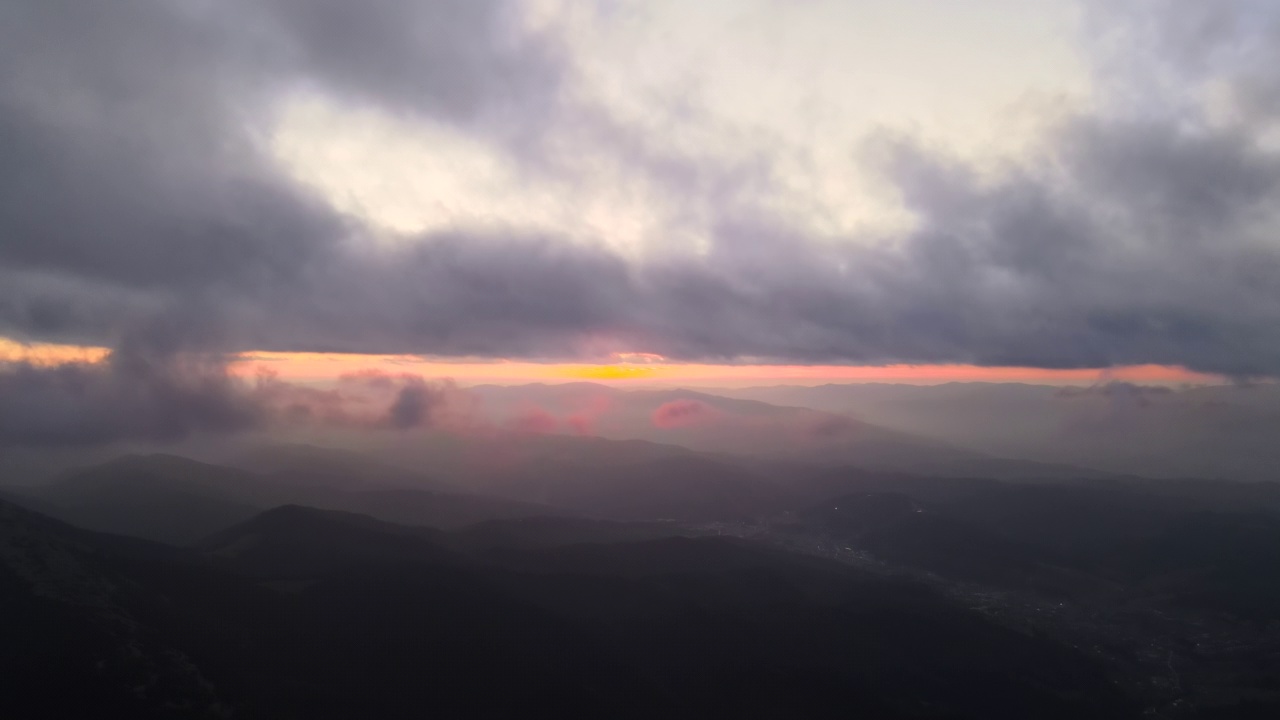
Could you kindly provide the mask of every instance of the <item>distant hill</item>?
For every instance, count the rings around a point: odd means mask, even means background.
[[[513,471],[480,479],[481,488],[488,492],[564,508],[591,516],[632,520],[676,519],[683,520],[735,520],[770,515],[787,506],[789,492],[737,466],[697,456],[663,458],[645,462],[602,465],[547,459]]]
[[[921,434],[879,426],[843,411],[834,412],[799,402],[762,402],[731,391],[715,394],[684,389],[627,391],[589,383],[572,383],[564,385],[479,386],[468,390],[479,398],[488,417],[498,424],[519,426],[523,417],[538,417],[541,434],[582,432],[616,440],[643,440],[684,447],[704,453],[766,459],[784,459],[829,465],[849,465],[867,469],[935,475],[1028,478],[1101,477],[1103,473],[1066,464],[1012,460],[966,448]]]
[[[396,563],[428,562],[450,557],[442,547],[444,533],[431,529],[385,523],[368,516],[353,513],[286,505],[259,514],[249,520],[218,532],[196,543],[195,547],[216,560],[234,567],[237,571],[254,577],[293,581],[310,580],[328,574],[357,570],[371,562]]]
[[[150,613],[162,606],[164,588],[152,582],[171,558],[164,548],[128,545],[0,502],[0,604],[5,610],[0,626],[0,671],[5,679],[0,698],[0,716],[15,718],[90,717],[207,718],[227,717],[229,712],[223,697],[193,661],[178,633],[159,633],[159,617]],[[229,576],[226,583],[252,597],[259,592]],[[208,594],[208,599],[227,599],[228,595]]]
[[[1151,602],[1185,609],[1233,614],[1238,620],[1280,622],[1280,586],[1273,569],[1280,560],[1280,507],[1273,504],[1244,505],[1241,498],[1258,498],[1260,490],[1274,490],[1275,486],[1221,482],[1192,484],[1194,493],[1176,482],[1172,493],[1160,481],[1090,482],[1071,485],[1024,485],[995,482],[960,482],[924,478],[893,481],[871,478],[858,493],[832,497],[795,515],[795,521],[895,566],[917,568],[955,580],[980,582],[1007,589],[1027,590],[1112,607],[1123,602],[1140,606]]]
[[[292,464],[288,473],[264,475],[169,455],[124,456],[103,464],[77,470],[44,485],[24,488],[14,498],[24,505],[87,528],[145,538],[182,546],[277,505],[299,504],[364,513],[389,521],[440,527],[458,527],[489,519],[566,514],[561,508],[465,493],[442,493],[377,483],[381,470],[362,472],[360,466],[335,469],[314,479]]]
[[[1067,717],[1083,711],[1100,717],[1125,716],[1127,704],[1086,661],[1047,642],[998,628],[918,587],[875,578],[834,563],[728,539],[679,537],[631,542],[506,547],[503,552],[443,549],[440,536],[341,514],[282,507],[200,544],[220,565],[296,595],[302,615],[331,623],[318,640],[338,641],[344,657],[358,657],[374,644],[395,651],[397,667],[385,676],[356,671],[344,692],[377,686],[392,702],[426,659],[446,653],[454,678],[479,655],[493,661],[543,663],[520,682],[539,680],[544,707],[624,707],[640,716],[754,715],[786,707],[792,717],[843,717],[851,709],[881,717],[948,717],[953,715]],[[438,687],[439,702],[474,692],[475,678]],[[566,643],[581,643],[571,656],[547,664],[548,653],[562,651]],[[568,682],[584,689],[568,698],[547,700]],[[480,702],[506,702],[501,692]],[[493,639],[475,645],[474,632]]]
[[[248,518],[280,499],[262,479],[247,472],[202,463],[175,456],[152,455],[122,457],[103,464],[71,472],[49,483],[27,490],[26,494],[63,520],[89,529],[148,538],[179,545],[193,541],[217,529]]]
[[[1280,445],[1273,441],[1280,433],[1280,385],[1268,383],[1177,388],[1101,382],[1092,387],[1065,387],[1012,383],[950,383],[932,386],[868,383],[832,384],[814,387],[781,386],[714,390],[726,396],[843,414],[895,430],[928,436],[998,457],[1086,466],[1113,473],[1165,478],[1201,478],[1259,481],[1280,481]]]
[[[442,492],[459,492],[460,488],[425,473],[382,462],[368,455],[344,449],[305,444],[255,444],[231,455],[221,463],[269,477],[274,483],[300,486],[314,489],[353,490],[401,488]]]
[[[548,548],[579,544],[605,544],[688,535],[688,530],[684,524],[669,522],[624,522],[583,518],[527,517],[511,519],[487,521],[453,531],[449,536],[449,544],[472,550],[484,550],[494,548]]]

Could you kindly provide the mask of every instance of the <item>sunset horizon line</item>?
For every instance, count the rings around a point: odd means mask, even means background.
[[[1015,383],[1054,385],[1091,385],[1115,382],[1161,385],[1211,385],[1231,382],[1224,376],[1190,370],[1182,366],[1149,364],[1086,368],[1042,368],[1027,366],[993,366],[955,363],[821,364],[751,362],[717,363],[673,360],[651,353],[617,353],[608,361],[598,362],[475,357],[450,358],[427,355],[322,352],[245,351],[226,355],[228,374],[248,379],[263,373],[289,381],[321,383],[359,372],[418,375],[450,379],[462,385],[591,382],[627,385],[669,385],[688,384],[744,386],[755,384],[819,385],[830,383],[878,383],[928,385],[962,382]],[[47,366],[71,363],[98,363],[112,353],[111,348],[48,343],[26,343],[0,337],[0,362]]]

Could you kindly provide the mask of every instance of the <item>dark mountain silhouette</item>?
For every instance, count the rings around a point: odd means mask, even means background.
[[[275,483],[317,489],[323,488],[346,491],[393,488],[424,490],[443,493],[457,493],[463,490],[428,474],[384,463],[364,454],[347,450],[304,444],[258,444],[230,454],[221,464],[238,468],[269,478]]]
[[[25,488],[13,495],[20,504],[88,528],[182,545],[195,541],[268,508],[291,503],[363,513],[389,521],[445,527],[458,527],[489,519],[564,514],[563,510],[548,506],[458,492],[443,493],[400,486],[375,484],[371,477],[385,477],[379,467],[348,482],[339,473],[322,474],[313,482],[296,464],[286,477],[279,474],[264,475],[169,455],[124,456],[104,464],[75,471],[48,484]],[[386,471],[397,478],[409,477],[406,472]]]
[[[471,493],[443,493],[395,488],[336,494],[319,494],[313,497],[299,497],[297,502],[308,502],[319,507],[363,513],[390,522],[424,525],[443,528],[456,528],[491,519],[570,515],[565,509],[544,504]]]
[[[200,544],[203,554],[90,533],[5,505],[0,507],[0,589],[4,594],[8,638],[0,652],[23,686],[0,697],[7,717],[312,717],[526,716],[530,711],[575,717],[710,717],[733,716],[846,717],[851,712],[883,717],[1126,717],[1131,708],[1091,663],[1061,645],[997,627],[920,587],[868,576],[837,564],[717,538],[659,540],[519,550],[498,565],[491,557],[448,549],[441,534],[351,515],[288,506],[261,514]]]
[[[406,468],[431,468],[433,473],[458,487],[470,487],[475,480],[519,471],[536,464],[550,465],[560,463],[603,468],[641,463],[676,457],[698,457],[702,455],[685,447],[640,440],[615,440],[591,436],[578,436],[492,430],[481,432],[455,432],[439,431],[410,436],[386,435],[371,451],[387,461]]]
[[[292,505],[286,505],[265,512],[198,542],[195,546],[198,550],[246,575],[276,580],[307,581],[326,575],[358,570],[369,563],[395,564],[413,562],[429,562],[448,558],[449,554],[441,545],[444,534],[437,530],[386,523],[364,515]]]
[[[480,549],[499,547],[530,548],[547,548],[578,544],[625,542],[686,535],[690,532],[685,524],[673,522],[629,522],[567,517],[527,517],[511,519],[485,521],[449,533],[450,542],[467,548]]]
[[[1008,591],[1031,592],[1046,598],[1068,598],[1095,613],[1140,612],[1159,622],[1181,612],[1180,627],[1167,631],[1188,639],[1215,623],[1228,622],[1218,631],[1252,636],[1252,627],[1280,622],[1280,587],[1275,570],[1280,559],[1280,513],[1263,501],[1246,508],[1242,502],[1270,497],[1270,490],[1246,484],[1156,483],[1141,480],[1032,486],[997,483],[968,483],[957,492],[940,493],[930,480],[899,484],[899,494],[867,494],[830,499],[797,516],[798,521],[895,566],[917,568],[954,580],[979,582]],[[1280,680],[1280,665],[1268,662],[1271,671],[1260,684]],[[1136,620],[1128,615],[1116,623],[1131,628]],[[1266,647],[1278,647],[1272,640],[1257,639]],[[1231,647],[1246,648],[1248,641]]]
[[[469,494],[416,489],[417,472],[345,452],[333,455],[335,471],[325,472],[323,452],[288,447],[268,475],[165,456],[129,456],[8,494],[29,509],[87,513],[95,524],[139,537],[220,524],[185,549],[79,529],[6,504],[11,532],[4,551],[11,605],[35,619],[8,631],[17,647],[6,661],[15,668],[49,636],[45,658],[16,673],[36,685],[87,684],[99,705],[142,717],[180,707],[207,716],[229,709],[238,717],[396,717],[409,708],[456,715],[522,715],[530,705],[577,717],[627,707],[637,717],[832,716],[858,712],[877,717],[1127,717],[1141,708],[1158,716],[1264,716],[1280,702],[1279,624],[1280,504],[1273,486],[1197,481],[1158,482],[1126,477],[1021,483],[984,478],[932,477],[777,459],[755,463],[642,441],[500,434],[454,446],[496,452],[513,437],[509,454],[469,476]],[[316,480],[304,472],[319,457]]]
[[[1158,535],[1130,550],[1122,560],[1122,566],[1129,575],[1166,594],[1179,605],[1232,614],[1264,624],[1280,622],[1280,552],[1280,516],[1255,513],[1224,513],[1204,512],[1187,515],[1161,529]]]
[[[545,460],[513,472],[480,479],[481,487],[491,493],[545,504],[599,517],[619,519],[647,519],[666,518],[688,520],[741,519],[771,514],[786,506],[788,494],[785,489],[735,465],[697,456],[677,456],[642,462],[601,466],[561,461]]]
[[[44,485],[28,489],[27,494],[40,503],[40,507],[71,523],[96,530],[148,538],[175,544],[185,544],[227,525],[247,518],[281,499],[269,485],[250,473],[197,462],[174,455],[124,456],[104,464],[75,471]]]
[[[986,481],[862,477],[862,492],[828,499],[780,524],[779,531],[789,538],[814,534],[824,547],[873,560],[877,569],[922,579],[1005,621],[1033,628],[1091,651],[1154,716],[1268,718],[1280,707],[1280,590],[1275,569],[1280,561],[1280,513],[1270,501],[1274,489],[1239,482],[1157,482],[1135,479],[1054,485],[1023,485]]]
[[[921,503],[906,494],[894,492],[862,492],[830,498],[803,511],[798,516],[805,521],[814,523],[840,533],[856,536],[898,521],[911,514],[923,511]]]
[[[172,637],[163,637],[141,619],[164,597],[132,570],[138,565],[167,564],[176,552],[161,546],[90,533],[0,501],[0,601],[5,609],[0,624],[0,671],[5,679],[0,698],[0,716],[21,718],[102,717],[106,718],[227,717],[231,714],[214,687]],[[242,586],[246,593],[255,594],[254,587]],[[244,585],[228,577],[232,586]]]

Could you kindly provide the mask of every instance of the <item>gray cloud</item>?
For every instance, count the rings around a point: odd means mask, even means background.
[[[549,39],[521,32],[518,21],[519,4],[506,0],[433,0],[426,2],[383,0],[354,4],[340,0],[271,0],[231,4],[227,24],[242,23],[246,14],[264,23],[292,76],[318,81],[346,99],[381,106],[507,134],[549,112],[564,69],[558,46]]]
[[[0,447],[51,447],[133,442],[172,443],[197,435],[307,428],[374,431],[443,428],[462,432],[489,428],[477,415],[475,401],[451,381],[428,381],[416,375],[363,374],[341,378],[336,387],[315,387],[285,382],[268,373],[250,379],[234,376],[222,358],[205,352],[161,352],[154,349],[166,341],[155,337],[128,341],[103,361],[40,365],[28,363],[0,364]]]
[[[448,1],[207,3],[124,0],[118,3],[17,2],[0,10],[0,335],[117,345],[126,335],[173,347],[565,357],[618,350],[657,352],[676,358],[856,362],[942,362],[1070,367],[1162,362],[1242,376],[1280,374],[1280,246],[1276,241],[1280,157],[1261,140],[1276,109],[1267,99],[1280,73],[1227,52],[1244,32],[1256,58],[1280,53],[1280,36],[1252,28],[1273,26],[1280,10],[1242,0],[1188,17],[1186,2],[1155,3],[1156,14],[1116,24],[1140,35],[1126,66],[1187,78],[1224,77],[1247,113],[1247,121],[1213,125],[1180,109],[1134,115],[1122,110],[1063,116],[1043,153],[993,175],[901,138],[874,138],[869,145],[919,223],[899,237],[820,239],[751,201],[773,188],[768,155],[732,166],[670,150],[595,110],[561,102],[574,68],[552,38],[523,36],[512,24],[512,3]],[[452,124],[524,152],[550,122],[581,128],[592,150],[633,165],[673,197],[704,196],[716,215],[708,253],[629,260],[606,250],[532,233],[435,235],[388,247],[358,242],[364,231],[282,176],[265,154],[261,138],[275,98],[298,89]],[[417,400],[410,392],[399,422],[413,424]]]
[[[442,394],[430,387],[423,381],[409,383],[400,389],[388,412],[387,421],[393,427],[399,429],[410,429],[431,424],[431,419],[434,407],[443,402]]]
[[[374,429],[411,430],[425,428],[442,428],[458,431],[472,431],[484,424],[478,416],[477,400],[450,380],[427,380],[415,374],[388,374],[373,369],[341,376],[336,389],[323,393],[322,403],[335,402],[340,414],[332,413],[327,421],[322,416],[321,421],[329,424]],[[304,406],[312,407],[316,405],[309,396],[316,391],[285,383],[273,382],[283,397],[297,396]]]
[[[1098,397],[1143,408],[1149,407],[1155,399],[1174,395],[1173,388],[1162,386],[1146,386],[1125,382],[1109,382],[1086,387],[1064,387],[1055,391],[1055,397],[1068,399]]]
[[[67,364],[50,368],[22,364],[0,369],[0,447],[11,445],[33,446],[91,444],[128,440],[172,442],[199,432],[234,432],[262,426],[266,419],[266,409],[216,363],[202,357],[163,357],[132,348],[115,352],[106,363]]]
[[[124,0],[108,5],[58,2],[16,2],[0,7],[0,184],[0,271],[17,277],[0,299],[0,331],[30,337],[62,336],[112,344],[120,332],[94,317],[103,311],[131,319],[155,306],[203,307],[216,314],[226,299],[296,282],[309,267],[341,262],[339,244],[355,231],[346,221],[282,175],[262,147],[275,101],[286,92],[302,90],[372,102],[445,121],[481,125],[496,133],[525,131],[527,116],[557,83],[553,50],[534,39],[519,40],[508,25],[512,3],[453,0],[422,3],[381,0],[375,7],[338,2],[207,3]]]

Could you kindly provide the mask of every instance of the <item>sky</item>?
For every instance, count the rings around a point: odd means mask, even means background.
[[[245,378],[310,381],[366,369],[477,381],[588,379],[760,384],[774,381],[1012,379],[1072,382],[1123,376],[1166,383],[1275,378],[1280,363],[1280,6],[1266,0],[1041,0],[718,0],[527,0],[120,0],[110,3],[15,0],[0,5],[0,438],[15,437],[95,437],[112,401],[143,395],[146,412],[216,428],[255,416]]]

